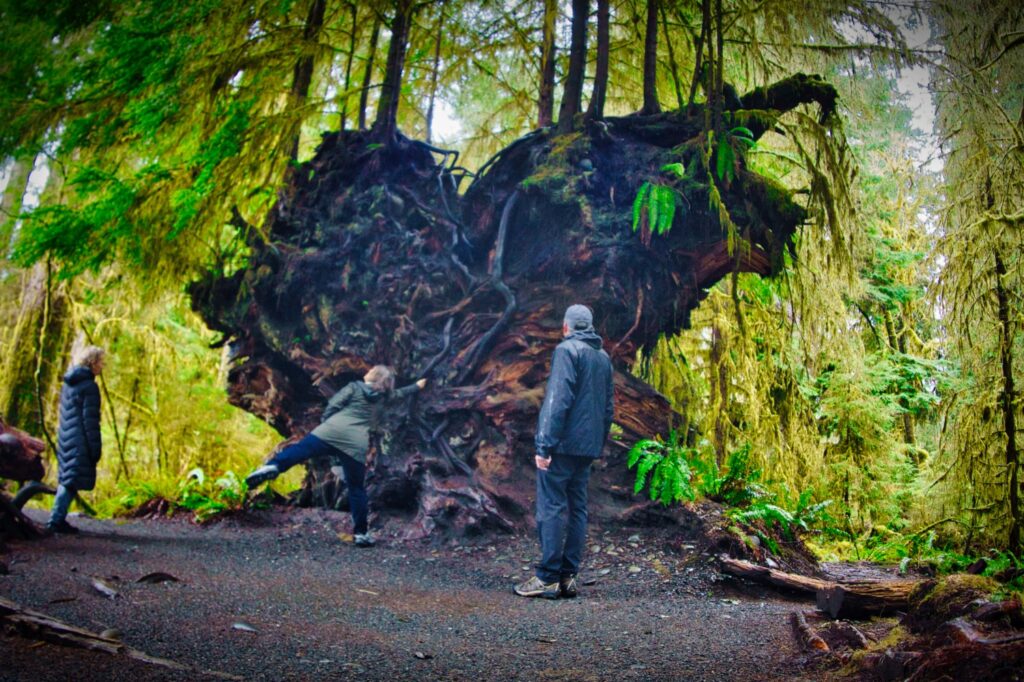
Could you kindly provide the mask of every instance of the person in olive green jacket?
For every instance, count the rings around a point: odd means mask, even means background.
[[[273,455],[268,462],[251,473],[245,480],[250,488],[272,479],[294,465],[316,457],[326,457],[335,465],[341,466],[349,493],[349,504],[353,519],[353,531],[356,546],[370,547],[375,543],[368,530],[368,500],[365,488],[366,459],[369,448],[369,432],[377,427],[381,409],[387,401],[404,397],[422,389],[426,384],[425,378],[401,389],[394,390],[394,371],[387,366],[379,365],[369,370],[362,380],[349,383],[331,398],[323,414],[321,424],[301,440]]]

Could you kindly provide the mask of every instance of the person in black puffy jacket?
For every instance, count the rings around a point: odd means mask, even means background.
[[[535,436],[537,477],[536,517],[542,556],[534,577],[514,588],[515,593],[525,597],[572,598],[577,595],[577,577],[586,535],[588,486],[591,465],[602,453],[613,420],[613,370],[609,356],[602,348],[602,339],[594,329],[592,312],[585,306],[577,304],[567,308],[563,322],[563,340],[555,350]]]
[[[76,529],[65,520],[72,500],[79,491],[93,490],[96,480],[96,468],[102,453],[100,426],[100,391],[94,378],[103,370],[105,354],[102,348],[88,345],[74,355],[72,366],[64,376],[60,399],[57,447],[58,473],[58,487],[47,528],[54,533],[78,533]]]

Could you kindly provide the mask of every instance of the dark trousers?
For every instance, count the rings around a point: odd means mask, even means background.
[[[366,468],[364,464],[313,435],[309,434],[295,444],[287,447],[272,457],[268,463],[276,465],[282,472],[295,465],[316,458],[328,458],[332,465],[342,466],[345,482],[348,489],[349,504],[353,520],[353,534],[365,534],[368,529],[368,498],[365,486],[365,478]]]
[[[554,454],[547,471],[537,469],[537,503],[536,518],[542,553],[541,561],[536,567],[536,576],[545,583],[557,582],[563,576],[574,575],[578,572],[586,536],[588,484],[593,458]]]

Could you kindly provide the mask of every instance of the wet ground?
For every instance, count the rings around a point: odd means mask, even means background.
[[[285,510],[201,526],[180,519],[115,522],[72,518],[84,533],[10,545],[2,558],[11,574],[0,577],[0,596],[96,633],[112,628],[133,648],[191,666],[255,680],[697,680],[816,679],[798,666],[799,657],[788,623],[788,612],[808,607],[770,593],[739,592],[719,583],[708,559],[673,539],[670,529],[592,528],[580,597],[574,600],[527,600],[511,594],[512,584],[529,576],[535,552],[533,537],[505,536],[460,543],[400,543],[386,538],[374,549],[360,549],[345,541],[346,514],[316,510]],[[124,680],[203,679],[201,674],[174,672],[133,660],[0,634],[0,680]],[[178,577],[178,582],[141,583],[136,580],[155,571]],[[93,584],[97,579],[117,593],[111,598]]]

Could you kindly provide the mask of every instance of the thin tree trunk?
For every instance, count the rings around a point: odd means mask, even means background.
[[[445,8],[442,3],[438,21],[434,55],[428,109],[426,119],[426,134],[425,139],[429,145],[432,141],[432,129],[436,96],[438,84],[440,59],[442,36],[445,19]]]
[[[714,85],[715,77],[716,59],[714,43],[712,37],[711,0],[703,0],[702,7],[702,22],[707,28],[704,41],[706,56],[701,76],[704,86],[706,101],[704,109],[705,125],[705,130],[710,132],[713,128],[713,116],[715,111],[718,92]]]
[[[302,54],[296,63],[294,68],[292,88],[291,92],[293,105],[297,110],[303,107],[308,97],[315,63],[315,52],[316,40],[322,27],[326,6],[326,0],[313,0],[307,17],[303,34]],[[290,156],[292,161],[297,160],[301,136],[301,123],[294,132]]]
[[[696,90],[702,78],[704,43],[707,38],[709,26],[708,23],[708,14],[705,10],[702,14],[702,23],[701,32],[694,45],[694,50],[695,58],[693,75],[691,81],[688,100],[688,113],[692,116],[695,103]],[[702,7],[706,10],[707,4],[709,0],[703,0]]]
[[[357,41],[358,31],[358,6],[354,1],[349,4],[351,16],[351,21],[349,47],[346,62],[344,84],[344,90],[341,96],[341,100],[339,130],[344,130],[346,125],[348,105],[351,83],[351,73]]]
[[[658,99],[656,83],[657,67],[658,2],[659,0],[647,0],[646,7],[647,11],[644,48],[643,85],[643,104],[641,114],[650,114],[659,113],[661,109]]]
[[[399,104],[405,57],[408,43],[413,7],[412,0],[395,0],[395,13],[391,25],[391,35],[384,78],[373,129],[376,136],[386,142],[394,141],[397,131],[397,115]]]
[[[14,226],[21,211],[23,200],[33,165],[31,157],[22,157],[11,161],[8,182],[0,199],[0,262],[6,260],[10,252]]]
[[[63,283],[51,288],[45,263],[38,263],[24,273],[20,293],[21,304],[17,318],[5,345],[5,356],[0,364],[0,413],[8,423],[36,436],[46,436],[47,407],[52,404],[63,374],[63,361],[70,343],[70,307]]]
[[[368,56],[363,76],[362,87],[360,98],[358,116],[358,126],[359,130],[366,130],[366,113],[370,86],[374,64],[381,24],[381,16],[375,12],[375,16],[369,44]]]
[[[1019,456],[1016,441],[1015,389],[1013,371],[1013,355],[1012,346],[1014,334],[1010,317],[1009,296],[1004,283],[1007,270],[1000,254],[996,253],[995,257],[996,277],[996,290],[1000,328],[1000,349],[1003,390],[1000,398],[1006,441],[1005,458],[1009,483],[1008,498],[1010,509],[1010,524],[1008,550],[1019,556],[1021,546],[1018,473],[1019,465]]]
[[[715,0],[715,27],[717,43],[715,53],[714,88],[714,102],[715,130],[720,136],[723,132],[723,93],[724,87],[723,64],[723,56],[724,34],[722,0]]]
[[[582,88],[585,74],[587,50],[587,25],[589,18],[589,0],[572,0],[573,11],[569,68],[563,92],[563,97],[559,113],[558,128],[558,133],[567,133],[574,129],[576,115],[580,113],[581,108]]]
[[[604,110],[606,98],[608,77],[610,44],[609,39],[609,0],[597,0],[597,45],[596,66],[593,93],[589,105],[587,114],[588,118],[600,120],[604,117]]]
[[[685,105],[682,92],[678,68],[671,39],[669,33],[669,29],[667,17],[667,12],[663,4],[660,7],[662,18],[662,24],[665,41],[668,52],[671,71],[677,102],[677,107],[681,111]]]
[[[556,55],[555,31],[558,12],[557,0],[545,0],[542,32],[541,77],[538,100],[538,117],[537,124],[538,128],[550,126],[553,122]]]

